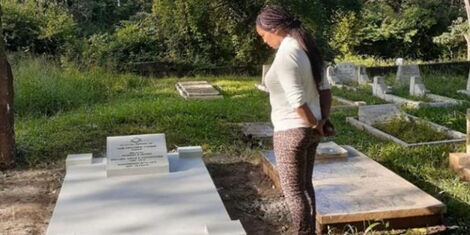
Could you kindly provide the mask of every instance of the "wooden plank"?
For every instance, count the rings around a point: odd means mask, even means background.
[[[446,206],[442,203],[399,176],[353,148],[349,146],[343,146],[348,152],[348,158],[323,159],[315,161],[313,182],[316,194],[317,222],[320,230],[329,226],[344,226],[348,224],[361,224],[368,221],[383,220],[387,222],[393,222],[389,228],[408,228],[440,224],[442,215],[446,210]],[[280,189],[280,184],[276,169],[275,158],[264,153],[262,158],[263,170],[273,181],[276,187]]]

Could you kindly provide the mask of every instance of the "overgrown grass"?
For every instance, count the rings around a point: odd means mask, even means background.
[[[428,124],[424,122],[420,121],[416,121],[412,119],[409,120],[403,117],[399,117],[394,119],[387,122],[375,124],[374,127],[385,132],[394,136],[408,143],[414,143],[443,140],[447,139],[446,133],[436,131]]]
[[[269,121],[269,107],[267,95],[257,90],[254,85],[261,78],[232,76],[185,78],[181,80],[207,80],[217,86],[224,95],[224,99],[200,101],[183,99],[177,93],[173,85],[181,79],[174,78],[156,79],[110,73],[97,69],[81,72],[73,68],[61,69],[44,60],[36,59],[13,65],[16,82],[17,99],[16,128],[19,155],[18,164],[25,166],[37,166],[61,161],[70,153],[91,152],[98,156],[104,155],[106,136],[165,132],[169,149],[185,145],[202,145],[205,152],[225,152],[237,155],[250,146],[241,140],[239,131],[231,124],[239,122]],[[351,145],[379,162],[445,203],[448,207],[446,218],[448,225],[459,225],[459,231],[464,234],[470,224],[470,185],[459,179],[457,175],[448,168],[448,156],[450,152],[464,151],[464,144],[405,148],[394,143],[380,140],[350,126],[344,119],[349,116],[356,116],[356,110],[338,110],[333,112],[332,118],[338,132],[337,136],[329,139],[341,144]],[[465,111],[469,106],[465,104],[461,106],[444,109],[422,109],[411,112],[415,115],[461,131],[465,131]],[[445,89],[438,86],[439,78],[446,78],[443,86],[452,88],[447,96],[458,98],[457,89],[464,89],[460,85],[465,83],[466,76],[448,77],[437,76],[423,78],[424,82],[433,93],[444,95]],[[360,89],[359,92],[345,91],[334,88],[333,94],[356,101],[362,100],[372,104],[385,102],[371,96],[371,88]]]

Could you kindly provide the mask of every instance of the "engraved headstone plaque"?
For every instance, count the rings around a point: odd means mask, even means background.
[[[169,173],[169,162],[167,154],[167,150],[165,136],[164,134],[148,134],[144,135],[118,136],[107,138],[107,164],[106,168],[107,176],[133,175],[148,174]]]

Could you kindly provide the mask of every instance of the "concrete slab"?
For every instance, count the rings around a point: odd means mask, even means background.
[[[106,177],[106,159],[94,159],[93,163],[88,165],[72,166],[67,171],[59,197],[47,230],[47,235],[69,235],[136,234],[162,234],[169,235],[192,234],[205,234],[206,225],[214,223],[230,223],[231,220],[201,158],[180,158],[177,153],[168,153],[170,164],[170,174],[162,175],[138,175],[118,177]]]
[[[189,81],[187,82],[179,82],[176,84],[176,88],[181,96],[182,96],[186,99],[216,99],[223,98],[219,91],[214,88],[211,84],[206,81]]]
[[[93,156],[92,153],[86,153],[84,154],[69,154],[66,159],[66,168],[76,165],[84,165],[91,164]]]
[[[383,220],[390,223],[390,228],[402,228],[421,227],[439,224],[441,223],[442,214],[446,212],[446,206],[441,202],[426,193],[407,181],[350,146],[343,146],[348,152],[348,157],[319,160],[315,161],[313,181],[316,195],[317,227],[318,233],[325,232],[326,226],[337,227],[343,227],[349,224],[358,225],[360,230],[364,228],[365,221]],[[274,181],[275,185],[279,185],[275,159],[263,154],[263,168],[266,174]]]
[[[341,97],[335,96],[331,97],[338,102],[342,104],[343,105],[335,105],[331,107],[332,110],[351,109],[356,109],[360,106],[366,105],[366,102],[362,101],[354,101],[346,99]]]

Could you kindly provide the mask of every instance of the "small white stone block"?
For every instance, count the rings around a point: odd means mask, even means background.
[[[92,157],[93,157],[92,153],[87,153],[83,154],[69,154],[66,159],[66,168],[77,165],[88,165],[92,163]]]
[[[244,229],[239,220],[234,220],[236,221],[224,222],[207,224],[205,228],[205,235],[246,235],[246,233]]]
[[[179,157],[202,157],[203,155],[203,151],[201,146],[189,146],[185,147],[178,147],[177,149],[178,154],[179,152]]]

